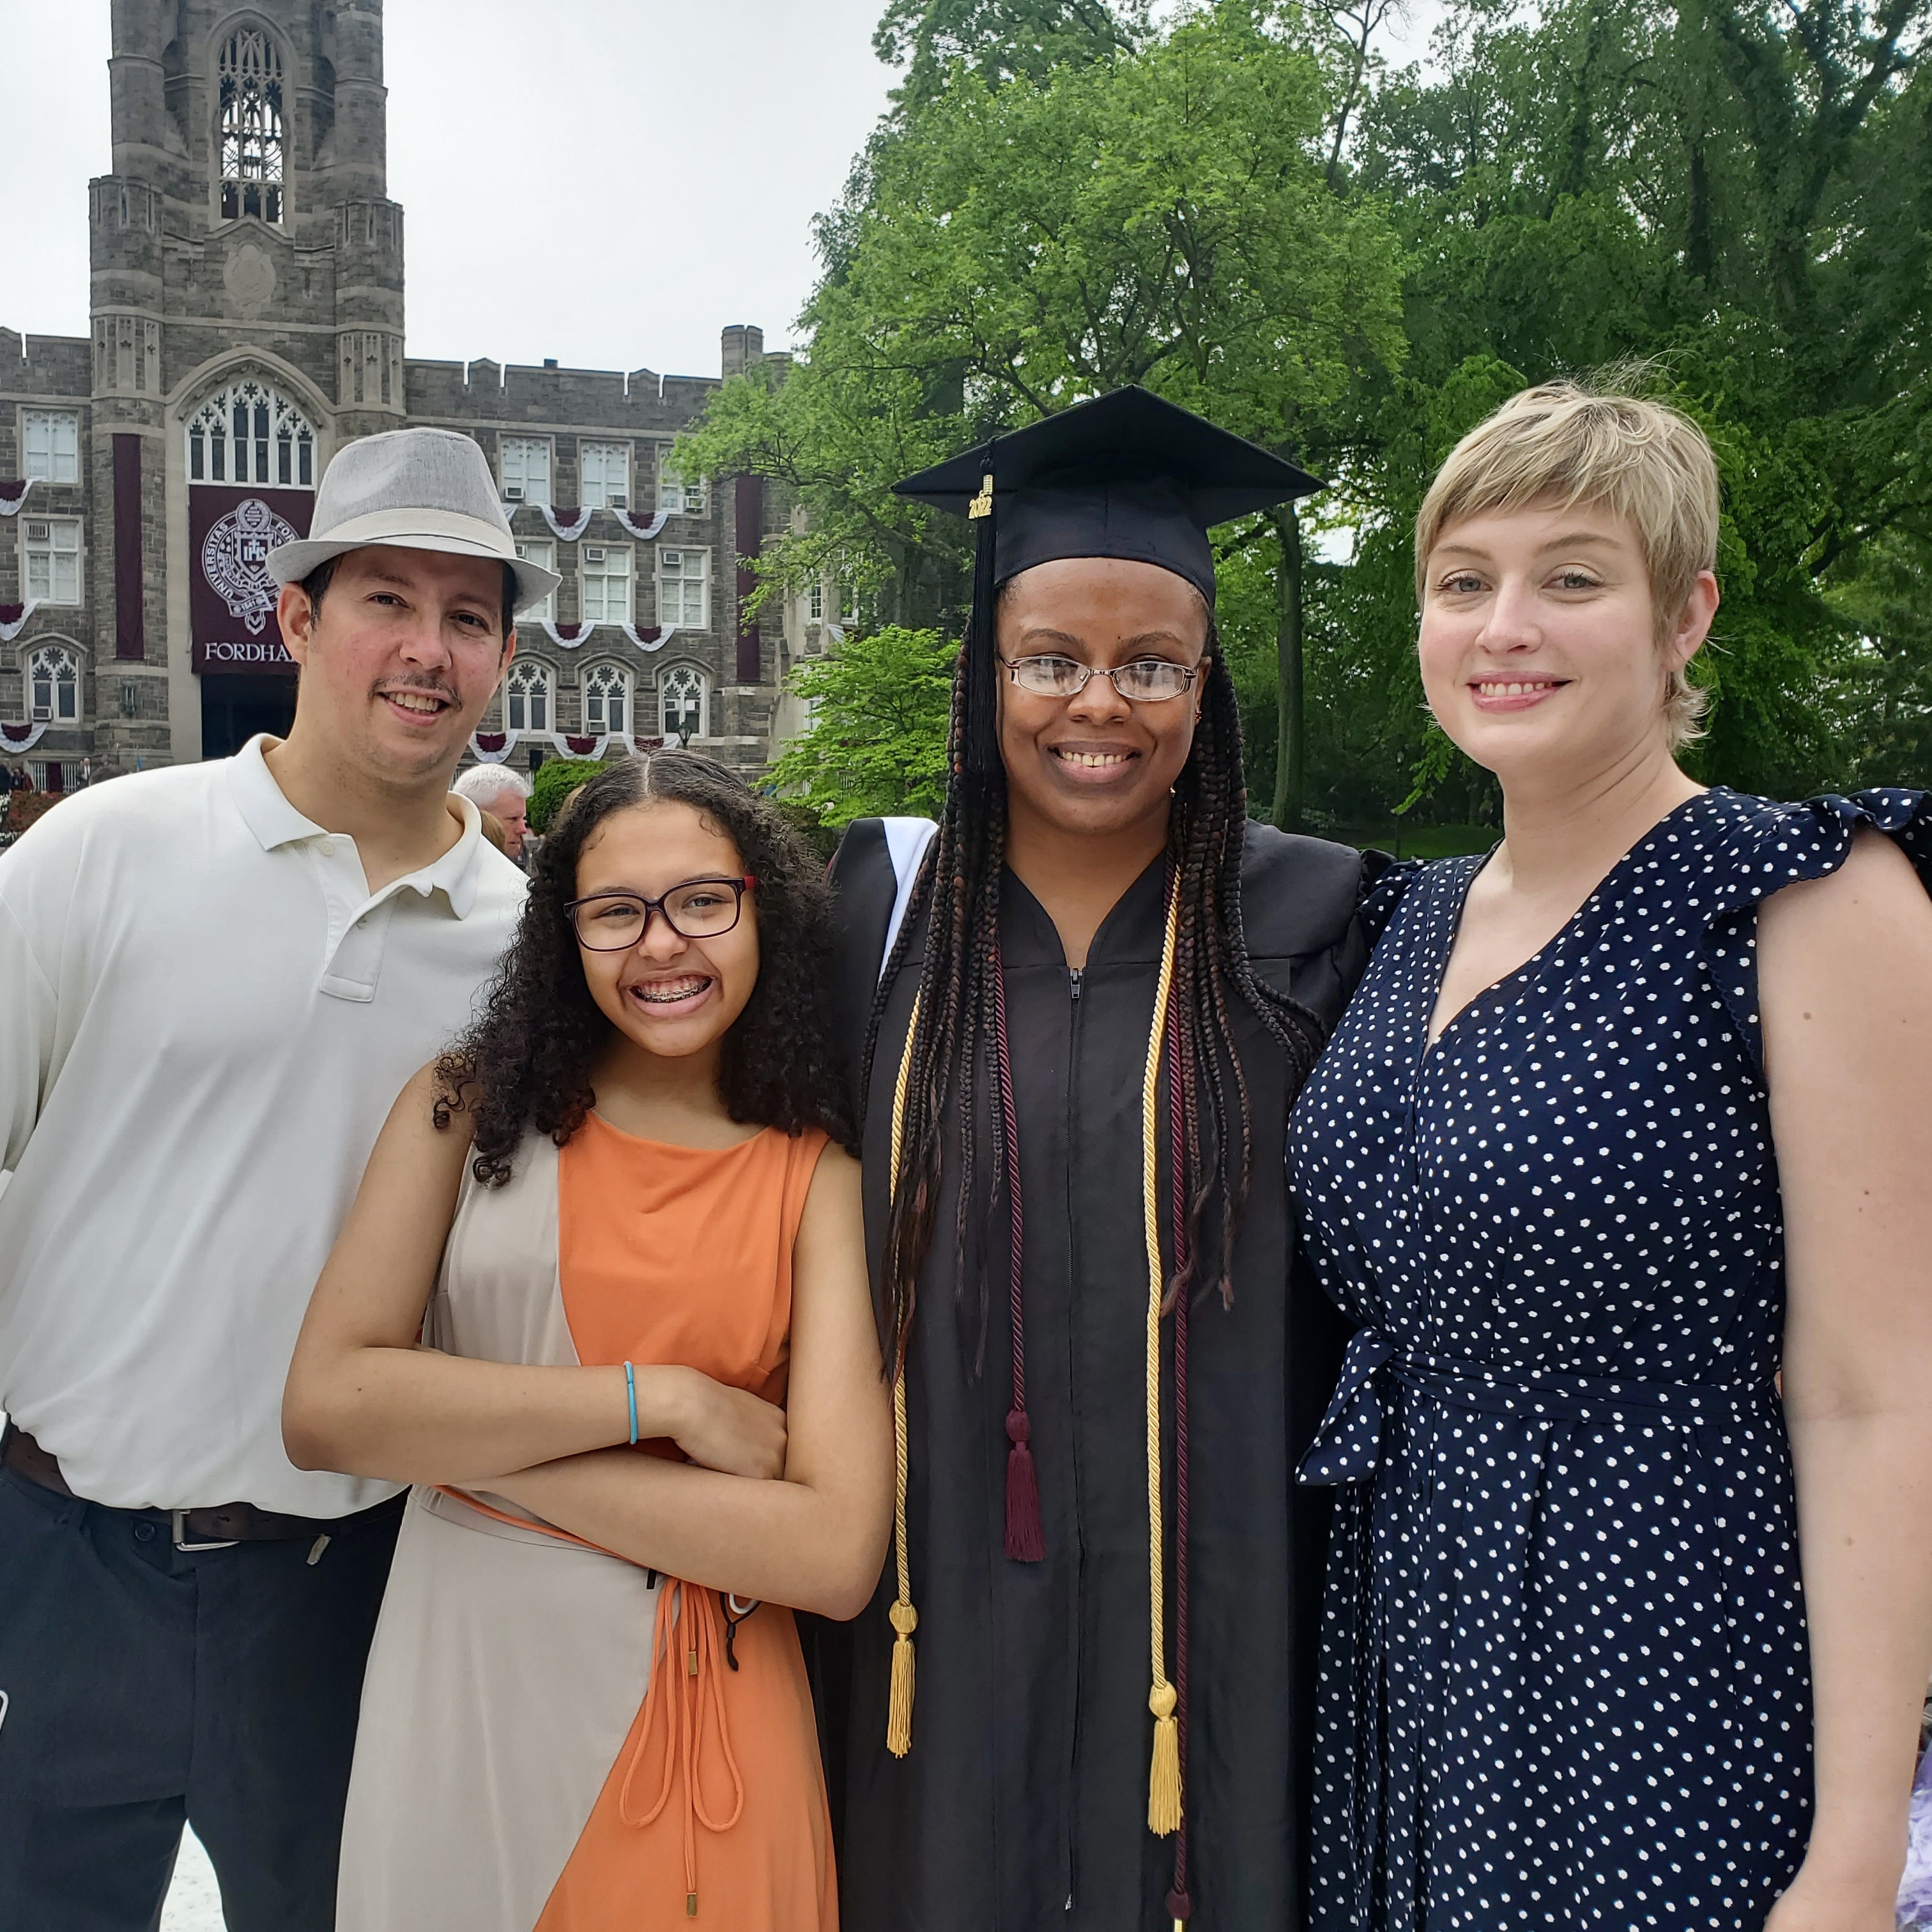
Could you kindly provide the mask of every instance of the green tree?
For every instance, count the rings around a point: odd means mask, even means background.
[[[1465,370],[1493,358],[1531,382],[1636,356],[1651,362],[1648,386],[1687,407],[1711,433],[1724,481],[1724,609],[1698,673],[1716,692],[1711,736],[1694,760],[1708,777],[1786,794],[1844,781],[1873,740],[1858,723],[1875,690],[1912,688],[1896,668],[1882,677],[1859,616],[1899,609],[1901,581],[1932,592],[1928,327],[1928,84],[1918,50],[1932,20],[1932,0],[1813,0],[1776,11],[1710,0],[1664,10],[1628,0],[1559,0],[1531,19],[1508,4],[1462,0],[1436,41],[1439,82],[1398,75],[1376,91],[1358,154],[1360,182],[1390,200],[1409,246],[1407,310],[1412,351],[1401,383],[1390,383],[1364,490],[1375,506],[1358,564],[1405,525],[1438,448],[1416,464],[1416,436]],[[1354,597],[1358,620],[1384,636],[1413,623],[1408,590],[1390,570]],[[1899,662],[1921,649],[1894,619],[1886,634]]]
[[[836,568],[892,621],[956,630],[965,590],[965,531],[891,496],[892,481],[953,449],[1123,382],[1138,381],[1306,461],[1334,487],[1298,511],[1223,531],[1220,622],[1248,727],[1251,796],[1272,800],[1278,823],[1370,824],[1419,794],[1416,812],[1460,822],[1494,812],[1494,788],[1432,731],[1415,676],[1410,530],[1427,482],[1456,437],[1518,387],[1631,360],[1710,432],[1724,480],[1724,610],[1698,670],[1717,698],[1696,767],[1708,778],[1787,795],[1824,785],[1924,776],[1932,572],[1932,76],[1924,59],[1932,0],[1799,0],[1776,10],[1742,1],[1451,0],[1428,78],[1386,70],[1376,50],[1386,0],[1186,6],[1158,32],[1135,9],[1035,0],[899,0],[880,29],[909,80],[819,232],[826,272],[807,311],[808,350],[782,386],[765,372],[726,386],[697,440],[710,469],[754,468],[790,482],[808,514],[766,562],[774,580]]]
[[[891,0],[874,35],[874,49],[883,62],[907,70],[894,99],[907,106],[922,104],[944,91],[956,66],[963,63],[990,86],[1022,76],[1036,82],[1044,82],[1055,67],[1107,58],[1136,46],[1148,31],[1146,0],[1120,7],[1103,0]]]
[[[774,787],[802,800],[824,824],[842,825],[856,817],[908,813],[937,817],[944,798],[951,664],[957,647],[945,644],[937,632],[892,626],[848,637],[835,655],[803,665],[793,675],[792,686],[812,710],[809,728],[788,747],[770,774]]]
[[[999,63],[997,84],[978,66],[956,62],[930,99],[906,104],[897,130],[874,142],[848,205],[826,229],[827,272],[806,311],[810,344],[782,382],[758,374],[722,391],[689,446],[688,461],[714,472],[746,469],[784,478],[808,514],[764,560],[771,574],[794,581],[830,563],[880,593],[885,615],[956,629],[965,585],[964,530],[890,495],[892,481],[953,449],[1126,383],[1140,383],[1255,440],[1320,464],[1346,450],[1351,397],[1364,367],[1393,368],[1402,356],[1399,251],[1386,211],[1372,195],[1338,196],[1328,184],[1334,80],[1298,10],[1229,3],[1188,11],[1164,35],[1036,78],[1020,61]],[[1284,743],[1298,742],[1303,574],[1299,520],[1289,513],[1273,523]]]
[[[572,793],[580,785],[604,769],[608,761],[566,758],[547,759],[536,772],[526,812],[530,829],[540,835],[548,833],[556,814]]]

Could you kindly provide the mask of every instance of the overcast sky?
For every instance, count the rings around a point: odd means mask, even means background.
[[[532,362],[553,356],[568,366],[715,374],[722,326],[740,321],[763,326],[768,347],[784,346],[816,273],[810,220],[834,201],[893,80],[869,44],[882,0],[386,0],[390,194],[407,209],[406,350],[411,356]],[[87,180],[110,169],[110,0],[0,0],[0,114],[12,163],[0,206],[0,324],[28,332],[85,335],[88,328]],[[1407,35],[1418,53],[1435,0],[1420,0]]]

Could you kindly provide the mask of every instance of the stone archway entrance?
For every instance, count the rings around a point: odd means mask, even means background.
[[[266,732],[278,737],[285,736],[294,718],[297,684],[296,677],[253,676],[220,673],[204,675],[201,680],[202,758],[217,758],[233,755],[254,736]]]

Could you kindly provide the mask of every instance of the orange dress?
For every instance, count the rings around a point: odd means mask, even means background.
[[[538,1926],[540,1932],[668,1932],[696,1920],[739,1932],[836,1932],[837,1906],[827,1804],[810,1694],[791,1610],[762,1604],[726,1636],[726,1609],[717,1594],[666,1579],[659,1594],[649,1690]],[[634,1139],[593,1114],[562,1150],[559,1178],[559,1256],[565,1311],[583,1362],[679,1364],[782,1405],[788,1382],[792,1245],[825,1135],[790,1138],[770,1129],[728,1150],[697,1150]]]
[[[829,1814],[810,1699],[792,1612],[764,1604],[732,1626],[716,1593],[649,1572],[532,1518],[500,1497],[418,1487],[410,1498],[365,1680],[338,1890],[338,1932],[459,1927],[472,1932],[836,1932],[837,1905]],[[728,1150],[696,1150],[628,1137],[593,1114],[563,1149],[532,1136],[502,1188],[481,1187],[466,1173],[424,1335],[452,1354],[536,1364],[677,1364],[778,1402],[788,1390],[794,1243],[825,1136],[763,1132]]]

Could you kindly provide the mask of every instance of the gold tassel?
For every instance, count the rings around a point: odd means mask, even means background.
[[[888,1612],[896,1634],[892,1654],[887,1735],[887,1749],[894,1756],[902,1758],[909,1754],[911,1744],[911,1719],[915,1684],[915,1653],[911,1636],[918,1622],[916,1610],[909,1602],[894,1602]]]
[[[907,1756],[911,1747],[911,1718],[915,1686],[915,1660],[912,1635],[919,1620],[910,1598],[910,1577],[906,1512],[909,1465],[904,1363],[902,1354],[896,1368],[892,1390],[895,1441],[894,1547],[898,1593],[888,1614],[896,1634],[892,1652],[886,1742],[890,1754],[898,1758]],[[891,1190],[896,1196],[898,1184],[904,1112],[920,1004],[916,994],[896,1084],[891,1125]]]
[[[1171,1683],[1164,1682],[1154,1687],[1148,1702],[1155,1720],[1149,1792],[1148,1824],[1150,1831],[1159,1836],[1171,1835],[1180,1828],[1182,1815],[1177,1728],[1174,1717],[1176,1694]]]

